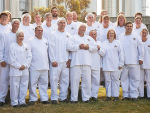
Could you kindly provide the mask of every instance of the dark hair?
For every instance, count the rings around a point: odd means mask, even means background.
[[[97,15],[97,13],[95,12],[90,12],[93,14]]]
[[[127,21],[125,24],[126,27],[128,24],[132,24],[133,27],[133,25],[131,21]]]
[[[136,13],[135,14],[135,18],[136,16],[136,15],[140,15],[142,18],[142,13],[138,12]]]
[[[30,12],[27,11],[24,11],[22,14],[22,15]]]
[[[51,13],[53,9],[57,9],[58,12],[58,8],[54,6],[54,7],[51,8]]]

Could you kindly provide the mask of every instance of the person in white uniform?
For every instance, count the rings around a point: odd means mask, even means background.
[[[118,17],[121,13],[122,16],[123,14],[125,18],[125,16],[124,12],[119,12],[117,15],[117,20],[118,18]],[[119,26],[117,24],[118,22],[117,21],[113,23],[113,27]]]
[[[27,107],[27,103],[26,105],[25,101],[27,93],[29,77],[29,69],[28,71],[32,58],[32,56],[30,46],[26,43],[23,42],[24,36],[24,35],[23,31],[19,30],[16,33],[16,37],[17,41],[16,42],[11,44],[10,46],[8,58],[8,62],[10,65],[10,69],[9,73],[10,79],[10,91],[11,105],[14,107],[19,107],[19,106],[23,107]]]
[[[0,106],[3,106],[4,105],[6,96],[8,91],[9,79],[9,70],[10,68],[8,62],[8,54],[10,45],[14,42],[16,42],[16,31],[18,30],[20,22],[18,19],[14,19],[13,21],[12,19],[12,29],[9,33],[5,33],[3,37],[2,35],[0,38],[0,63],[1,63],[0,66]]]
[[[115,101],[119,100],[119,92],[120,80],[119,80],[121,72],[120,69],[121,71],[123,64],[124,66],[124,54],[123,47],[120,41],[118,40],[116,40],[116,34],[114,30],[112,29],[110,29],[107,34],[107,39],[109,39],[105,41],[104,40],[103,45],[106,50],[106,54],[103,57],[103,67],[102,65],[104,75],[105,77],[105,83],[107,99],[104,101],[108,101],[111,100],[111,97],[114,97],[113,101]]]
[[[69,70],[70,64],[69,55],[69,51],[67,51],[67,45],[70,39],[70,35],[69,33],[65,31],[66,22],[65,18],[59,18],[58,21],[58,30],[57,30],[52,33],[51,34],[49,40],[48,39],[49,45],[49,49],[50,63],[51,61],[50,68],[50,76],[51,94],[51,100],[52,104],[57,104],[58,98],[60,102],[69,102],[67,98],[68,93],[69,79]],[[60,89],[59,98],[58,95],[57,90],[58,86],[58,82],[59,80],[59,85]],[[71,42],[70,45],[72,45]],[[79,48],[78,46],[77,50]]]
[[[139,93],[138,89],[140,80],[140,65],[143,64],[144,53],[144,49],[142,41],[139,35],[133,32],[132,33],[133,26],[132,22],[128,21],[127,23],[126,21],[125,28],[126,29],[125,33],[121,34],[119,37],[119,39],[123,45],[124,51],[125,61],[122,72],[121,77],[121,84],[123,92],[123,99],[121,100],[128,100],[130,97],[133,101],[137,101],[138,99]]]
[[[97,12],[92,12],[92,13],[94,16],[93,21],[93,25],[97,26],[98,28],[102,27],[102,24],[96,21],[97,14],[95,13]]]
[[[72,35],[78,34],[77,33],[77,24],[73,23],[73,13],[69,11],[66,13],[66,17],[67,23],[65,29],[66,31]]]
[[[148,32],[149,31],[145,28],[143,28],[141,32],[142,40],[144,47],[144,58],[143,63],[140,68],[140,77],[139,92],[139,98],[143,98],[144,96],[144,87],[145,75],[146,77],[146,85],[147,93],[147,97],[150,101],[150,59],[149,61],[150,55],[150,39],[147,38]]]
[[[123,33],[125,32],[125,27],[126,19],[124,15],[123,14],[119,14],[121,15],[118,15],[117,20],[117,24],[113,29],[115,30],[116,36],[116,40],[118,40],[118,36]]]
[[[99,35],[99,31],[97,26],[93,25],[93,21],[94,15],[92,13],[88,13],[85,18],[85,19],[87,22],[87,27],[85,33],[85,35],[89,35],[90,31],[92,30],[96,30],[97,32],[98,37]]]
[[[101,58],[99,57],[105,55],[105,49],[102,48],[103,44],[99,41],[97,41],[97,32],[95,30],[91,30],[89,36],[90,36],[95,40],[97,47],[97,51],[93,53],[92,54],[92,59],[91,74],[91,79],[92,83],[91,94],[91,99],[94,101],[98,101],[97,97],[98,95],[100,80],[100,63],[101,61],[100,62]]]
[[[100,29],[99,27],[99,36],[97,40],[102,42],[103,43],[106,39],[107,41],[107,34],[108,30],[112,29],[112,28],[109,23],[110,18],[109,17],[108,15],[104,15],[102,19],[103,25]]]
[[[37,14],[34,15],[34,19],[35,23],[31,25],[34,27],[32,28],[38,27],[36,26],[41,26],[42,24],[41,19],[42,19],[41,15],[37,13]]]
[[[83,22],[78,21],[78,16],[76,12],[74,11],[72,11],[73,15],[73,23],[76,23],[77,25],[77,26]]]
[[[21,19],[22,23],[19,28],[19,30],[23,30],[24,34],[24,40],[22,41],[27,42],[29,38],[34,37],[35,33],[34,32],[35,27],[34,29],[33,26],[30,24],[31,20],[31,16],[27,13],[23,15],[22,15]]]
[[[46,24],[44,24],[42,25],[43,31],[43,38],[46,38],[48,40],[50,37],[50,33],[51,33],[57,29],[57,26],[53,24],[51,24],[52,18],[52,14],[50,13],[46,13],[45,16]]]
[[[0,26],[0,35],[5,35],[3,34],[11,31],[11,27],[7,24],[8,20],[8,16],[6,12],[2,12],[0,15],[0,23],[1,21]]]
[[[32,54],[32,59],[31,64],[29,70],[30,70],[29,81],[29,104],[33,106],[38,99],[38,98],[36,90],[37,88],[37,83],[38,85],[39,92],[40,96],[40,99],[43,104],[49,104],[49,100],[47,92],[48,84],[48,72],[49,68],[48,53],[48,43],[47,39],[46,39],[42,37],[43,33],[43,30],[41,26],[37,26],[35,29],[35,37],[33,37],[28,40],[28,44],[30,45]]]
[[[78,94],[80,78],[81,78],[81,84],[82,100],[83,102],[88,103],[90,102],[91,94],[91,74],[92,56],[92,52],[97,52],[97,46],[93,38],[87,35],[85,35],[86,28],[86,24],[83,23],[78,26],[78,34],[74,35],[71,40],[71,42],[73,45],[77,45],[81,48],[77,51],[74,51],[70,53],[72,54],[71,61],[70,77],[71,87],[71,103],[77,103],[78,99]]]

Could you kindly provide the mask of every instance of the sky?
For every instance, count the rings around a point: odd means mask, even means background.
[[[146,16],[150,16],[150,0],[146,0]],[[101,10],[101,0],[97,0],[97,14],[100,14]]]

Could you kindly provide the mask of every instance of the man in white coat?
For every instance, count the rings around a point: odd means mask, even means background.
[[[91,74],[92,56],[92,52],[96,52],[97,50],[97,46],[93,38],[87,35],[85,35],[86,28],[86,24],[83,23],[78,26],[78,34],[74,35],[71,40],[71,42],[73,45],[77,45],[81,47],[80,48],[78,51],[75,51],[71,52],[72,57],[71,58],[71,67],[70,72],[71,90],[71,103],[77,103],[78,99],[78,93],[80,78],[81,76],[81,83],[82,101],[88,103],[90,102],[91,94]]]
[[[94,101],[98,101],[97,97],[98,95],[99,86],[100,82],[100,61],[101,63],[100,59],[101,60],[100,56],[104,56],[105,54],[105,49],[102,48],[103,44],[99,41],[97,41],[97,32],[95,30],[91,30],[89,36],[90,36],[95,40],[97,47],[97,51],[93,53],[92,54],[92,60],[91,73],[92,87],[92,93],[91,97],[93,98],[90,98]]]
[[[50,68],[50,76],[51,94],[51,100],[52,104],[57,104],[58,96],[57,90],[58,86],[58,80],[59,82],[60,91],[59,96],[59,101],[62,102],[68,102],[67,98],[69,82],[69,65],[70,67],[69,53],[66,48],[68,43],[70,39],[70,34],[67,32],[65,30],[66,23],[65,18],[59,18],[58,21],[58,30],[57,30],[52,33],[51,33],[48,43],[49,41],[49,49],[50,63],[51,61]],[[75,47],[75,51],[76,50],[80,47],[76,46],[78,47]],[[68,46],[68,50],[70,50],[69,48]],[[70,45],[72,45],[71,42]]]
[[[121,34],[119,37],[119,39],[123,45],[124,50],[125,62],[121,76],[121,82],[123,93],[123,100],[126,100],[130,98],[134,101],[136,101],[138,97],[139,93],[138,90],[140,79],[140,65],[143,64],[144,52],[144,48],[142,42],[142,41],[139,35],[133,32],[132,33],[133,25],[131,22],[126,22],[125,27],[126,30],[125,33]]]
[[[47,92],[48,84],[48,72],[49,68],[48,55],[48,43],[47,39],[46,39],[42,37],[43,33],[43,30],[41,26],[37,26],[35,29],[35,37],[33,37],[28,40],[28,44],[30,45],[32,54],[32,59],[31,64],[29,70],[30,70],[29,81],[29,96],[30,98],[29,103],[30,105],[34,105],[36,103],[34,102],[38,100],[37,91],[36,93],[37,83],[39,89],[40,99],[43,104],[49,104],[49,100]]]
[[[8,91],[9,79],[9,71],[10,67],[8,63],[8,56],[9,48],[12,43],[16,42],[16,31],[18,30],[20,22],[18,19],[14,19],[12,22],[12,29],[9,33],[5,33],[3,37],[2,35],[0,38],[0,63],[1,63],[0,66],[0,106],[3,106],[4,105],[6,96]]]

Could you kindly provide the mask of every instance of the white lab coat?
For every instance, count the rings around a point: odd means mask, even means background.
[[[123,33],[125,33],[125,27],[123,26],[124,27],[120,27],[119,25],[117,26],[116,26],[113,28],[116,34],[116,38],[118,41],[118,36]]]
[[[77,24],[76,24],[72,22],[72,23],[68,25],[69,24],[66,24],[65,30],[72,35],[78,34],[77,33]]]

